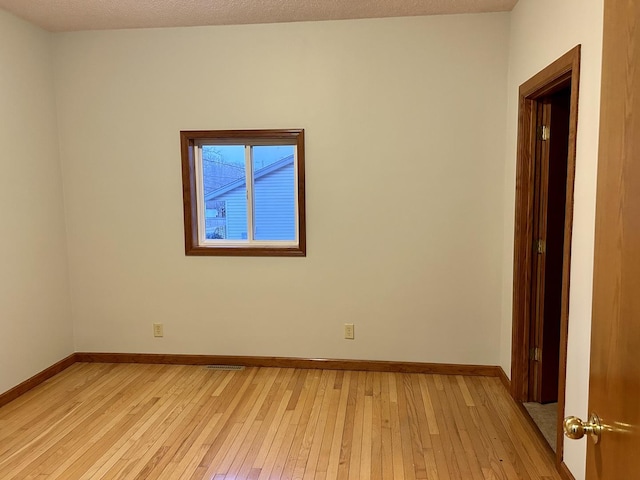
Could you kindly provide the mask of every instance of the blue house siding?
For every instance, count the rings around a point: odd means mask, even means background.
[[[257,171],[254,186],[254,234],[255,240],[267,240],[294,241],[296,236],[295,211],[296,194],[294,182],[295,174],[292,155],[275,168],[267,167],[261,172]],[[215,203],[221,201],[225,202],[226,228],[226,239],[231,240],[240,240],[247,239],[247,223],[246,186],[244,182],[240,182],[229,189],[221,189],[221,195],[207,195],[207,208],[212,208]]]
[[[294,177],[294,168],[292,162],[286,166],[259,178],[256,182],[254,188],[255,201],[254,206],[254,234],[256,240],[295,240],[295,200]]]
[[[227,209],[227,239],[234,240],[247,239],[247,224],[246,219],[247,215],[246,200],[245,192],[237,188],[233,193],[228,195],[226,199]]]

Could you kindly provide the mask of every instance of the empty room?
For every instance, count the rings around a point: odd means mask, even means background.
[[[636,478],[640,437],[639,349],[640,219],[640,125],[632,111],[639,101],[640,4],[630,0],[475,0],[362,1],[90,0],[0,0],[0,436],[0,479],[545,479],[610,480]]]

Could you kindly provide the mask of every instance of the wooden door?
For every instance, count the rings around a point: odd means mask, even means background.
[[[640,0],[605,0],[605,14],[598,184],[596,216],[596,231],[589,409],[600,416],[605,427],[599,443],[588,440],[587,457],[587,480],[611,480],[640,478],[640,375]]]
[[[532,302],[532,330],[530,334],[536,353],[530,363],[530,378],[534,381],[530,388],[530,400],[542,403],[556,402],[558,398],[563,279],[564,248],[565,244],[567,175],[569,147],[570,103],[571,88],[569,86],[538,101],[538,120],[540,128],[544,127],[546,132],[538,137],[536,148],[536,170],[534,212],[534,238],[541,242],[535,245]]]

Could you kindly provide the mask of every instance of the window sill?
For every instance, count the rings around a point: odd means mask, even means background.
[[[234,246],[226,247],[215,246],[217,247],[194,246],[185,250],[186,256],[224,256],[271,257],[275,256],[282,257],[306,257],[306,249],[304,246],[288,247],[238,247]]]

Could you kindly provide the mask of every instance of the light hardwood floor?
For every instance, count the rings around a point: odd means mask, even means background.
[[[254,368],[233,372],[211,370],[197,366],[109,364],[78,363],[33,390],[0,409],[0,477],[4,479],[314,479],[456,479],[467,480],[510,479],[559,479],[551,457],[497,378],[319,370]]]

